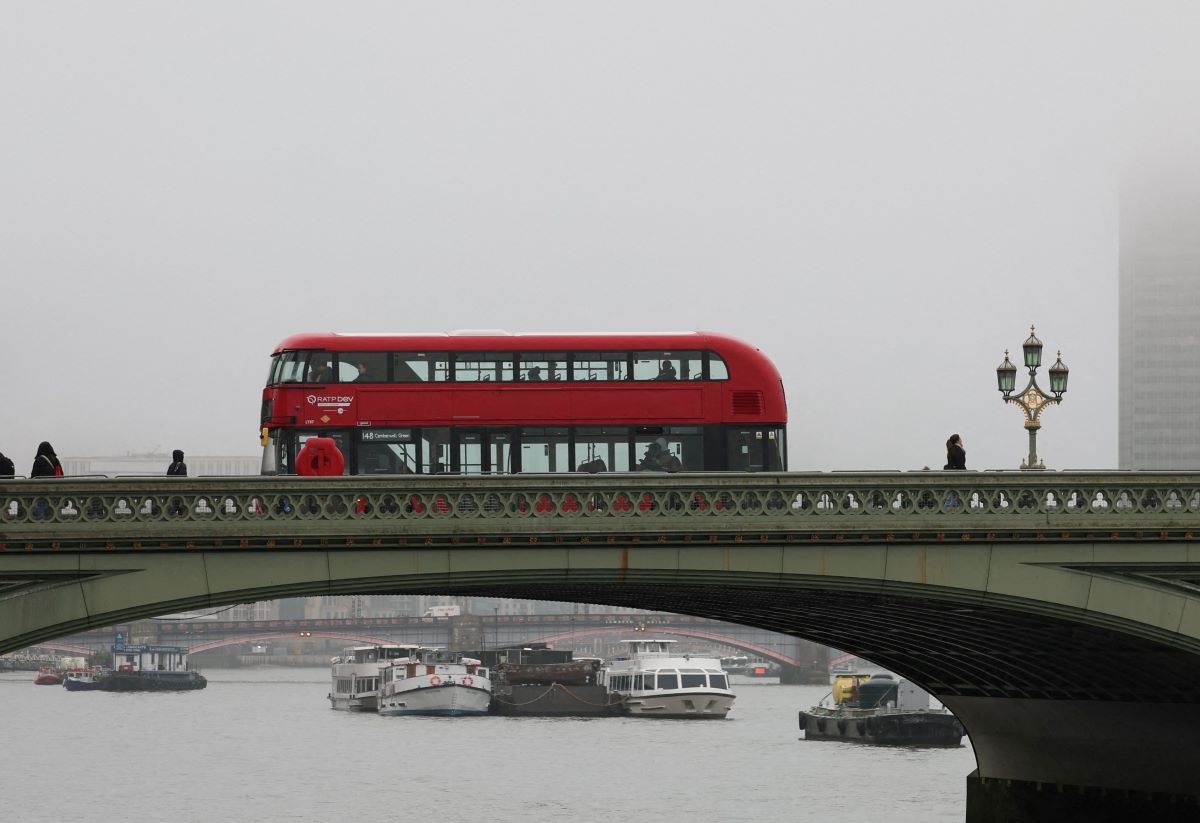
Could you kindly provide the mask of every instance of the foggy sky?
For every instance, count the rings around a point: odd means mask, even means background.
[[[256,454],[260,395],[273,345],[295,331],[444,331],[474,327],[528,331],[717,330],[758,344],[780,367],[788,393],[792,469],[941,468],[950,432],[963,435],[970,468],[1016,468],[1027,450],[1020,410],[1001,403],[993,375],[1006,347],[1017,351],[1034,321],[1050,361],[1060,347],[1072,377],[1064,405],[1045,411],[1039,451],[1050,468],[1115,468],[1117,459],[1117,190],[1122,168],[1196,144],[1199,13],[1193,3],[543,2],[426,4],[391,2],[0,2],[0,393],[0,448],[27,474],[38,440],[52,440],[61,457],[181,448],[192,454]]]

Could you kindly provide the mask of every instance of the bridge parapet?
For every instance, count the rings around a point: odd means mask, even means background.
[[[1104,472],[917,472],[909,473],[648,474],[291,478],[131,478],[10,481],[0,484],[0,549],[50,550],[67,540],[71,549],[104,548],[115,539],[165,540],[226,537],[255,540],[282,536],[451,538],[478,537],[483,543],[513,535],[656,534],[673,539],[734,532],[774,539],[785,535],[818,541],[844,539],[930,540],[1029,538],[1029,532],[1043,532],[1048,539],[1189,539],[1200,522],[1200,474]]]

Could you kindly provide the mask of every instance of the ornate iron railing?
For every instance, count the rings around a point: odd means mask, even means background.
[[[429,477],[243,478],[148,478],[17,480],[0,482],[0,547],[36,540],[25,548],[42,548],[46,541],[205,536],[326,535],[390,535],[666,533],[801,533],[810,535],[993,532],[1037,529],[1056,533],[1154,531],[1163,536],[1191,539],[1192,528],[1200,535],[1200,474],[1132,473],[1004,473],[916,472],[904,473],[442,476]]]

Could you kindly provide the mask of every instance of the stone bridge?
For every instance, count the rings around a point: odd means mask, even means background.
[[[969,820],[1021,819],[1029,808],[1065,819],[1192,819],[1200,785],[1200,702],[1194,685],[1200,679],[1200,475],[1147,473],[918,473],[158,479],[0,481],[0,651],[152,614],[294,595],[415,592],[563,600],[663,610],[767,628],[852,652],[915,680],[953,709],[969,732],[979,766],[967,783]]]

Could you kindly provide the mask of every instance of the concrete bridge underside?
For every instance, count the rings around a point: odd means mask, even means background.
[[[672,514],[671,493],[689,500],[702,492],[658,492],[642,521],[554,520],[552,503],[546,519],[499,523],[473,508],[470,521],[453,521],[456,499],[447,491],[423,499],[423,510],[437,512],[436,495],[448,496],[445,522],[351,523],[355,497],[345,496],[337,518],[314,517],[299,527],[264,521],[236,522],[218,530],[184,523],[111,530],[109,540],[81,539],[77,526],[51,538],[23,523],[0,538],[0,651],[153,614],[298,595],[420,592],[573,601],[676,612],[760,627],[850,651],[919,682],[955,712],[969,733],[979,768],[968,782],[968,820],[1182,820],[1197,817],[1200,788],[1200,598],[1200,544],[1191,536],[1200,519],[1189,502],[1182,511],[1146,504],[1117,518],[1081,510],[1071,519],[1035,506],[1024,520],[994,509],[950,521],[948,501],[976,493],[962,487],[934,492],[935,505],[903,522],[843,508],[823,517],[800,507],[740,519]],[[1170,494],[1190,502],[1200,479],[1170,478]],[[1056,493],[1060,502],[1080,487],[1079,500],[1093,499],[1082,478],[1073,478]]]

